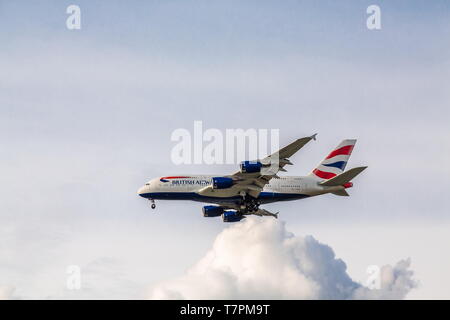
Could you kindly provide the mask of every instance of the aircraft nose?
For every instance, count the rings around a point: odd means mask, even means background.
[[[142,187],[138,189],[137,194],[141,196],[144,196],[142,195],[146,192],[145,189],[146,189],[145,186],[142,186]]]

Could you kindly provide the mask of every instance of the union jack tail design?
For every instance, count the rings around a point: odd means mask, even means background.
[[[345,168],[354,147],[357,139],[348,139],[342,141],[309,175],[321,180],[326,180],[330,179],[343,172]]]

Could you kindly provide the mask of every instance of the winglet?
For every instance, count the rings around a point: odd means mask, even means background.
[[[311,139],[315,141],[316,139],[317,133],[316,133],[311,136],[310,137]]]

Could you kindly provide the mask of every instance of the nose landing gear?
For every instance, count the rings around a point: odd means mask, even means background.
[[[154,199],[150,199],[151,203],[151,208],[154,209],[156,208],[156,205]]]

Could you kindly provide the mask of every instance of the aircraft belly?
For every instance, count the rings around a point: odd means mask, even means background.
[[[310,196],[310,195],[298,193],[289,193],[269,192],[261,192],[259,198],[257,199],[260,199],[261,203],[268,203],[282,201],[287,201],[301,199],[305,198]]]

